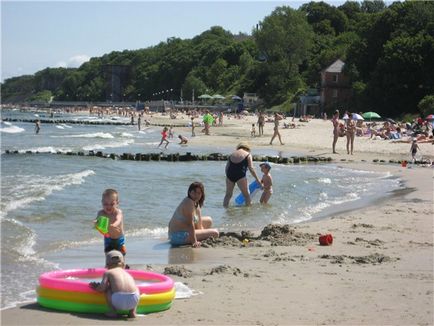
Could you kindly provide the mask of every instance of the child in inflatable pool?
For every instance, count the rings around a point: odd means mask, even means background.
[[[126,254],[125,239],[124,234],[123,219],[123,215],[122,211],[118,208],[119,202],[119,195],[117,191],[113,189],[106,189],[102,195],[102,203],[103,209],[97,212],[97,216],[107,216],[109,219],[109,223],[108,234],[104,238],[104,252],[106,253],[112,250],[118,250],[124,255]],[[96,223],[96,219],[94,222]]]
[[[113,318],[118,316],[115,310],[127,310],[129,318],[135,318],[137,306],[140,298],[140,294],[133,277],[124,270],[125,264],[123,254],[115,249],[106,254],[106,268],[108,269],[104,274],[101,282],[90,282],[90,287],[99,292],[105,293],[106,298],[110,311],[105,315]]]
[[[199,182],[194,182],[188,187],[187,195],[178,206],[175,211],[172,218],[169,223],[168,232],[170,243],[175,246],[191,244],[194,247],[199,247],[202,243],[199,241],[212,237],[218,237],[219,233],[217,229],[212,229],[212,218],[208,216],[201,216],[201,208],[203,205],[205,197],[205,193],[203,184]]]
[[[268,162],[264,162],[260,164],[261,171],[263,174],[263,176],[261,180],[263,187],[263,192],[260,199],[260,203],[263,204],[267,204],[273,192],[272,187],[272,177],[270,173],[271,166]]]

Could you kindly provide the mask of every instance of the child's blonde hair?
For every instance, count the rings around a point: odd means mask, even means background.
[[[114,189],[107,189],[103,192],[102,197],[105,198],[111,198],[117,201],[119,200],[119,196],[117,191]]]

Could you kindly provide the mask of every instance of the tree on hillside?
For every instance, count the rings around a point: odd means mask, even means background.
[[[257,93],[270,105],[281,103],[288,99],[288,94],[293,94],[301,87],[298,67],[304,60],[312,45],[313,32],[302,13],[294,10],[288,7],[279,7],[273,11],[271,15],[266,17],[257,30],[253,34],[257,43],[258,49],[266,58],[266,63],[255,63],[255,70],[252,74],[256,80]]]

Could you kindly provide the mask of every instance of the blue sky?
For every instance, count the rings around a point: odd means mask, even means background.
[[[243,32],[250,34],[254,26],[268,15],[278,6],[286,5],[295,8],[308,1],[162,1],[155,2],[145,1],[19,1],[1,0],[1,80],[15,76],[34,73],[47,67],[77,67],[91,57],[100,56],[108,52],[145,48],[166,40],[170,37],[191,38],[217,25],[233,33]],[[345,1],[326,1],[338,7]]]

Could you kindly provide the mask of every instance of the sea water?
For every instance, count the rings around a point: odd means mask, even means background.
[[[252,207],[234,207],[223,209],[222,204],[225,188],[225,162],[149,162],[123,161],[84,156],[71,156],[50,154],[57,152],[99,150],[109,153],[157,152],[161,128],[152,126],[138,132],[137,126],[123,126],[60,124],[42,124],[40,133],[35,136],[33,124],[2,122],[0,127],[1,137],[1,268],[2,278],[1,307],[6,307],[35,298],[35,289],[38,277],[43,272],[61,268],[103,267],[103,238],[93,227],[92,222],[101,206],[101,195],[105,188],[116,188],[120,195],[120,207],[124,213],[128,263],[140,264],[177,262],[171,255],[167,239],[167,225],[176,207],[186,194],[189,184],[194,181],[204,182],[206,197],[203,214],[212,216],[216,227],[224,231],[259,230],[269,223],[298,223],[332,215],[347,209],[363,206],[368,202],[384,197],[401,186],[399,181],[386,173],[370,172],[351,169],[334,164],[272,165],[273,191],[269,206],[261,206],[257,196]],[[215,152],[230,153],[233,147],[199,147],[192,145],[184,147],[171,143],[167,152],[192,153]],[[32,151],[46,154],[6,155],[5,150]],[[9,117],[30,115],[25,113],[7,111]],[[269,149],[259,152],[254,148],[254,154],[278,154]],[[86,120],[88,116],[70,115],[65,118]],[[260,176],[258,164],[254,164]]]

